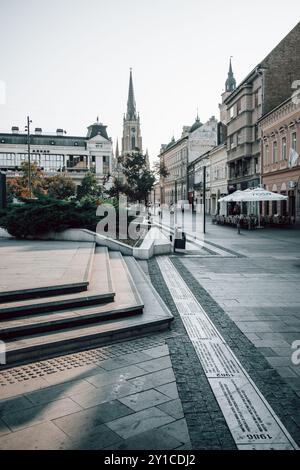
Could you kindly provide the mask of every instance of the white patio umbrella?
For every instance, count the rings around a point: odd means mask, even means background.
[[[258,187],[257,188],[244,190],[245,195],[246,194],[244,201],[249,202],[258,202],[258,217],[259,223],[258,227],[260,228],[261,227],[260,222],[260,206],[259,202],[270,201],[276,201],[287,200],[288,198],[287,196],[283,196],[283,195],[266,190],[264,188]]]
[[[270,201],[274,201],[287,200],[288,198],[287,196],[283,196],[283,195],[266,190],[264,188],[258,187],[259,188],[249,189],[241,192],[244,194],[242,200],[246,202],[251,202]]]
[[[244,193],[244,191],[242,191],[238,190],[233,193],[226,196],[218,200],[218,202],[238,202],[243,200],[241,198]]]
[[[234,202],[232,201],[241,202],[253,202],[274,201],[287,200],[289,197],[283,195],[272,192],[260,187],[256,187],[258,188],[250,189],[250,188],[243,191],[237,191],[234,193],[221,199],[220,201],[229,202]],[[258,207],[259,218],[258,216],[259,222],[259,228],[260,226],[260,204]]]

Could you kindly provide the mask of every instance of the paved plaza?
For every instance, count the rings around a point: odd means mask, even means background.
[[[292,343],[300,339],[300,231],[296,229],[272,229],[236,232],[235,228],[215,226],[208,219],[206,241],[209,251],[191,243],[186,253],[139,262],[140,266],[175,318],[169,330],[150,334],[137,338],[0,371],[0,449],[7,449],[226,449],[240,448],[226,419],[225,413],[213,390],[182,316],[180,306],[161,267],[163,258],[169,260],[189,290],[189,294],[205,313],[212,326],[221,336],[227,348],[234,353],[237,360],[293,443],[300,445],[300,367],[292,362]],[[278,437],[275,448],[288,448]]]

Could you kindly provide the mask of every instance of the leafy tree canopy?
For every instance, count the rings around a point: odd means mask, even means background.
[[[121,192],[127,195],[130,200],[135,201],[142,201],[147,202],[149,193],[153,187],[155,180],[154,172],[148,169],[147,165],[146,156],[138,152],[133,152],[133,153],[125,155],[122,160],[122,166],[124,178],[125,179],[124,183],[116,179],[114,188],[112,188],[116,193]]]
[[[90,196],[97,197],[101,198],[103,194],[103,188],[98,184],[97,179],[95,174],[91,172],[88,172],[84,177],[82,181],[80,186],[77,187],[77,199],[81,199],[86,196]]]

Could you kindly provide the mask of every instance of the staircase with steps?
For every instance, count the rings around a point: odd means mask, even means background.
[[[107,248],[85,243],[85,263],[82,257],[83,253],[75,255],[72,264],[76,274],[68,269],[65,278],[48,286],[44,285],[32,288],[27,285],[14,290],[0,292],[0,339],[6,344],[6,365],[0,366],[0,370],[22,364],[96,347],[101,345],[132,338],[156,331],[168,329],[173,318],[134,258],[124,257],[118,252],[108,252]],[[81,256],[80,269],[74,265],[76,256]]]

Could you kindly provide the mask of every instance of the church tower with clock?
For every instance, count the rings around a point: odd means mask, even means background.
[[[122,156],[126,156],[126,154],[134,152],[138,152],[142,153],[142,140],[140,126],[140,120],[139,116],[136,111],[136,105],[134,96],[134,92],[132,74],[132,69],[130,69],[129,88],[127,106],[127,112],[124,116],[123,123],[122,153]]]

